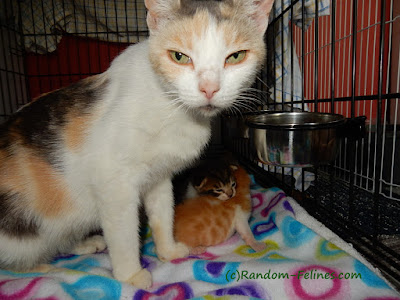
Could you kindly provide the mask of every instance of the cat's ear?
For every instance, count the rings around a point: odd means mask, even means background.
[[[232,164],[231,163],[230,168],[232,171],[236,171],[238,168],[238,166],[234,164]]]
[[[269,16],[273,6],[274,2],[274,0],[253,0],[253,4],[255,7],[255,11],[252,17],[255,20],[260,32],[260,33],[264,34],[268,26],[269,21]]]
[[[193,176],[192,176],[190,180],[194,188],[197,190],[204,186],[204,185],[207,181],[207,177],[201,174],[197,174]]]
[[[145,5],[148,11],[147,16],[147,24],[150,32],[154,32],[161,27],[163,23],[171,18],[175,14],[173,14],[180,6],[180,0],[145,0]]]
[[[204,180],[200,180],[202,181],[198,183],[194,186],[196,190],[201,190],[199,189],[203,188],[207,181],[207,178],[202,179]]]
[[[268,19],[274,3],[274,0],[234,0],[234,5],[241,8],[242,11],[247,11],[248,15],[254,20],[259,30],[259,33],[264,34],[268,26]]]

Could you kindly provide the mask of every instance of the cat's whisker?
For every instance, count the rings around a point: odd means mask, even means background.
[[[167,93],[167,92],[162,95],[166,95],[168,98],[173,97],[179,97],[179,93],[175,92],[171,92]]]
[[[258,76],[256,76],[256,80],[257,80],[264,86],[268,89],[269,89],[272,87],[270,86]]]
[[[244,103],[236,102],[235,102],[233,106],[238,109],[243,109],[252,111],[253,109],[254,111],[254,107],[251,106]]]
[[[191,108],[187,105],[186,104],[182,99],[178,97],[179,98],[176,98],[174,102],[176,102],[174,103],[178,105],[174,107],[176,107],[176,111],[178,111],[184,109],[185,113],[189,113],[188,112],[190,109]]]
[[[241,105],[239,106],[250,108],[254,110],[256,108],[256,104],[255,106],[254,103],[251,102],[251,103],[247,101],[237,101],[237,105]]]
[[[244,97],[239,97],[237,100],[237,102],[245,103],[252,106],[265,105],[265,103],[264,102],[257,99]]]
[[[236,101],[230,108],[233,114],[240,113],[238,114],[242,116],[242,112],[240,108],[237,104]]]
[[[178,97],[178,98],[173,99],[173,100],[170,107],[172,107],[173,108],[171,112],[167,117],[165,121],[169,120],[170,119],[175,115],[183,108],[186,106],[184,102]]]
[[[258,99],[262,101],[263,102],[268,102],[269,93],[267,92],[256,89],[252,89],[250,90],[246,89],[242,89],[240,90],[239,91],[240,95],[243,95],[253,97]]]
[[[256,88],[251,88],[252,87],[248,88],[241,88],[240,87],[239,92],[245,92],[261,94],[269,94],[269,92],[268,91],[264,91]]]
[[[236,101],[237,105],[242,105],[240,106],[246,107],[252,110],[258,110],[256,109],[260,106],[258,105],[257,104],[257,103],[245,101]]]
[[[238,114],[242,117],[243,115],[241,110],[235,106],[232,106],[231,109],[233,115]]]
[[[244,87],[239,90],[245,91],[244,90],[257,92],[260,93],[267,94],[270,92],[263,90],[262,90],[258,88],[248,87]]]
[[[263,103],[263,101],[259,99],[252,97],[253,96],[240,95],[238,98],[238,99],[243,100],[248,100],[246,101],[252,102]]]
[[[178,93],[178,91],[176,90],[167,90],[169,91],[164,91],[163,94],[174,93]]]
[[[243,113],[242,110],[237,107],[233,106],[235,107],[232,107],[232,108],[236,114],[237,114],[241,117],[243,117]]]
[[[240,95],[245,95],[253,97],[260,99],[264,99],[268,94],[264,94],[256,91],[240,91]]]
[[[266,97],[264,96],[268,94],[263,95],[264,94],[254,91],[239,91],[240,95],[246,95],[258,98],[264,98]]]
[[[232,106],[232,110],[233,109],[235,113],[237,113],[242,116],[244,111],[243,110],[243,109],[237,106]]]
[[[265,99],[254,96],[256,95],[240,94],[238,97],[238,99],[244,99],[248,100],[252,102],[256,102],[260,104],[266,103],[267,101]]]

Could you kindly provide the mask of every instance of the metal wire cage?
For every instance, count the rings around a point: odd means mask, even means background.
[[[310,12],[309,1],[278,1],[267,34],[268,58],[267,67],[258,78],[257,87],[264,92],[261,96],[269,109],[276,110],[323,112],[341,114],[354,121],[361,116],[366,116],[365,133],[346,138],[342,141],[336,161],[329,165],[304,169],[282,168],[260,164],[251,151],[251,141],[237,134],[240,129],[232,130],[236,125],[230,116],[223,122],[226,135],[225,144],[241,156],[241,161],[250,168],[258,180],[266,185],[278,185],[295,198],[314,216],[353,245],[373,263],[378,266],[398,287],[400,280],[400,191],[399,126],[400,66],[400,5],[399,1],[383,0],[316,1]]]
[[[400,16],[400,2],[395,0],[277,0],[266,37],[268,59],[255,85],[258,91],[257,109],[292,110],[339,113],[353,120],[360,116],[366,116],[365,135],[345,138],[341,144],[336,161],[330,165],[303,169],[280,168],[261,164],[253,155],[249,140],[237,134],[240,129],[232,116],[224,115],[214,128],[214,141],[212,149],[230,149],[255,175],[257,180],[264,185],[281,187],[313,215],[354,246],[385,273],[392,282],[400,285],[400,157],[400,137],[397,129],[400,122]],[[0,123],[21,106],[41,94],[67,85],[80,79],[106,70],[114,57],[128,45],[142,40],[148,34],[145,20],[146,12],[142,1],[115,0],[111,1],[83,0],[27,0],[23,1],[3,0],[0,4]]]

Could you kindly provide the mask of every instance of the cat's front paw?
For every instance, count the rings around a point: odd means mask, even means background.
[[[157,254],[159,259],[164,262],[169,261],[176,259],[185,257],[189,255],[189,248],[185,245],[179,242],[174,244],[172,245],[174,246],[162,249],[157,249]]]
[[[146,269],[141,269],[141,270],[124,282],[126,282],[132,285],[137,288],[142,289],[148,289],[151,287],[152,283],[152,276],[150,272]]]

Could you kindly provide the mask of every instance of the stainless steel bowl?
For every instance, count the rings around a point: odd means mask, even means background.
[[[308,167],[314,165],[324,164],[332,162],[336,156],[339,144],[339,135],[338,130],[345,122],[344,116],[335,114],[304,112],[269,112],[271,111],[260,114],[251,115],[246,118],[246,124],[249,128],[249,136],[254,145],[258,160],[265,164],[289,167]]]

